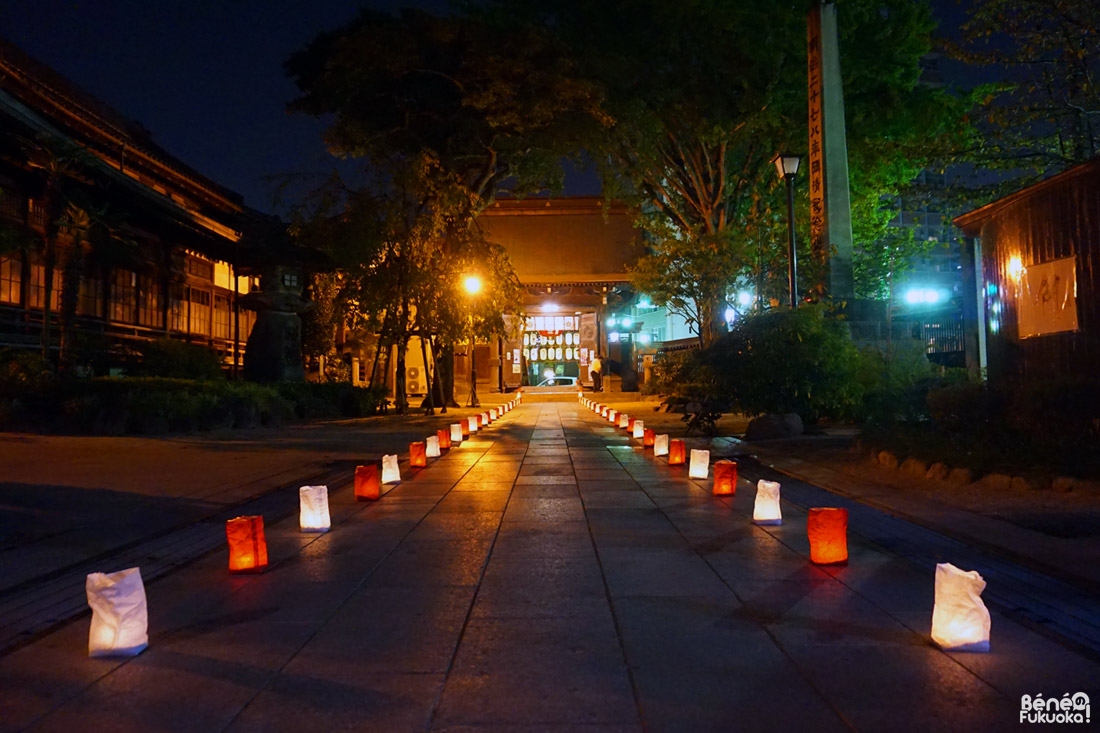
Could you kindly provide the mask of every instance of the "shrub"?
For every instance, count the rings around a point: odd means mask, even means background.
[[[719,394],[727,396],[736,408],[748,415],[768,413],[797,413],[805,421],[811,423],[825,416],[837,419],[847,419],[856,412],[861,395],[856,369],[858,354],[844,323],[830,316],[823,305],[807,305],[794,310],[778,309],[744,318],[706,353],[706,359],[717,380]]]
[[[155,377],[207,381],[224,380],[224,375],[218,355],[205,347],[165,338],[141,344],[131,357],[126,369],[128,375],[136,377]]]

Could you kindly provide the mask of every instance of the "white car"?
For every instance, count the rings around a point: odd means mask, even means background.
[[[554,386],[577,386],[577,377],[571,376],[554,376],[544,380],[535,386],[539,387]]]

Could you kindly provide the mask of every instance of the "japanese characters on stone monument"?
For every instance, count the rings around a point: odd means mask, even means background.
[[[835,3],[825,2],[811,6],[808,16],[809,171],[812,254],[824,267],[824,293],[835,299],[849,299],[853,297],[852,240],[843,94],[838,47]]]

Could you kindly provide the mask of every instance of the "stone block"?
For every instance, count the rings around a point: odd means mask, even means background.
[[[901,471],[914,477],[923,478],[927,472],[928,468],[927,463],[917,458],[909,457],[904,460],[901,465]]]
[[[1012,477],[1005,474],[997,473],[990,473],[981,478],[980,483],[985,487],[991,490],[1001,492],[1008,492],[1012,487]]]
[[[952,468],[948,475],[947,480],[950,484],[960,486],[968,484],[972,482],[973,478],[972,472],[966,468]]]
[[[1067,493],[1072,492],[1076,487],[1077,481],[1074,477],[1058,476],[1053,479],[1051,483],[1051,489],[1060,493]]]
[[[951,469],[945,464],[941,462],[937,462],[929,466],[925,474],[925,478],[933,480],[942,481],[946,480],[948,478]]]
[[[766,414],[753,419],[749,424],[746,433],[746,440],[752,441],[796,437],[803,434],[804,428],[800,418],[797,414],[792,413],[788,414]]]
[[[881,451],[878,455],[878,464],[883,467],[893,469],[898,467],[898,457],[889,451]]]

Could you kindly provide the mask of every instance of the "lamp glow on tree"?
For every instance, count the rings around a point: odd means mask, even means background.
[[[689,472],[689,477],[693,478],[704,479],[708,477],[709,473],[709,466],[710,454],[709,450],[693,449],[690,451]]]
[[[387,484],[400,482],[401,480],[398,455],[384,455],[382,461],[382,483]]]
[[[848,559],[847,538],[848,511],[844,508],[816,507],[809,510],[807,518],[807,533],[810,546],[810,558],[812,563],[820,565],[846,564]]]
[[[643,434],[643,447],[648,448],[654,446],[656,437],[654,430],[646,428]]]
[[[669,451],[669,438],[668,434],[661,434],[654,437],[653,447],[655,456],[667,456]]]
[[[991,621],[989,612],[980,596],[987,584],[977,571],[963,571],[949,562],[936,565],[935,580],[935,599],[931,635],[934,642],[944,650],[988,652]]]
[[[330,528],[331,524],[328,499],[328,488],[326,484],[316,486],[302,486],[299,491],[300,501],[300,529],[304,532],[327,532]]]
[[[378,465],[374,464],[356,466],[354,477],[354,494],[357,501],[371,501],[378,500],[381,495],[381,484]]]
[[[119,656],[134,656],[141,653],[148,645],[148,613],[146,596],[139,568],[134,567],[113,573],[91,573],[86,576],[86,591],[87,601],[92,611],[88,647],[90,657]]]
[[[437,430],[437,438],[439,447],[441,451],[450,449],[455,426],[452,425],[449,430],[445,429],[441,429]],[[461,430],[459,427],[458,434],[458,439],[461,440]]]
[[[434,435],[432,436],[428,436],[425,441],[426,458],[439,458],[441,454],[439,435]]]
[[[762,479],[758,481],[756,498],[754,505],[753,521],[757,524],[764,525],[782,525],[782,517],[780,503],[780,483],[768,481]]]
[[[717,460],[714,465],[714,480],[712,490],[713,496],[732,496],[736,494],[737,471],[737,462],[726,460]]]
[[[230,573],[260,573],[268,566],[268,556],[264,530],[263,517],[259,515],[248,515],[226,520],[226,533],[229,552],[228,568]]]
[[[640,420],[635,420],[631,437],[639,439],[644,439],[645,433],[644,421]]]
[[[409,444],[409,450],[410,459],[409,463],[410,467],[415,467],[419,468],[426,467],[427,463],[426,456],[426,444],[422,441],[417,441]]]
[[[669,445],[668,461],[669,465],[681,465],[685,463],[686,457],[685,445],[683,441],[678,439],[671,439]]]

